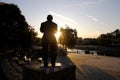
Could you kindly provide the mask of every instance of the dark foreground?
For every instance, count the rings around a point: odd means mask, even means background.
[[[111,57],[99,56],[92,55],[82,54],[69,53],[68,55],[68,59],[72,61],[76,66],[77,67],[76,70],[76,80],[120,80],[120,58]],[[25,65],[21,64],[16,63],[18,62],[13,61],[10,59],[3,59],[2,61],[1,59],[0,68],[0,80],[23,80],[23,66]],[[26,63],[24,64],[32,65],[38,67],[36,66],[37,64],[40,68],[40,62],[38,60],[34,60],[34,61],[31,62],[33,63]],[[59,59],[64,63],[66,64],[66,58],[65,60],[62,56],[57,59]],[[68,62],[67,64],[69,64]],[[70,74],[69,72],[68,74]]]

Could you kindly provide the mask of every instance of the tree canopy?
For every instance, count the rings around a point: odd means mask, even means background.
[[[120,43],[120,30],[118,29],[117,29],[114,31],[109,33],[103,34],[102,34],[97,38],[100,45],[109,45],[113,43]]]
[[[63,45],[64,46],[71,48],[75,45],[77,37],[77,33],[76,29],[72,29],[68,27],[64,28],[66,29],[62,28],[60,30],[61,34],[59,39],[59,43]]]
[[[33,30],[32,29],[28,24],[26,21],[24,16],[22,15],[20,10],[17,6],[17,5],[12,4],[0,3],[0,50],[9,49],[13,48],[22,47],[26,48],[31,47],[31,37],[32,37],[31,35]]]

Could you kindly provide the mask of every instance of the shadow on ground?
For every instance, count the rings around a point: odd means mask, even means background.
[[[117,80],[115,78],[110,75],[106,73],[100,69],[96,67],[83,64],[84,65],[81,65],[79,69],[77,68],[76,72],[76,76],[77,80]]]

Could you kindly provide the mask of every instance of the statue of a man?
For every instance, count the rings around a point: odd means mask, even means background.
[[[42,45],[43,49],[42,58],[44,63],[44,67],[48,67],[48,57],[52,58],[51,59],[51,63],[53,68],[55,65],[57,53],[58,48],[56,39],[55,34],[57,31],[57,24],[53,22],[52,23],[53,18],[52,15],[48,15],[47,17],[47,21],[46,21],[42,23],[41,24],[40,30],[43,34],[42,41]]]

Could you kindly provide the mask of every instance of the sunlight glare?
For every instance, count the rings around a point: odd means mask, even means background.
[[[57,42],[59,38],[61,34],[62,33],[58,30],[56,34],[55,35],[57,40]]]

